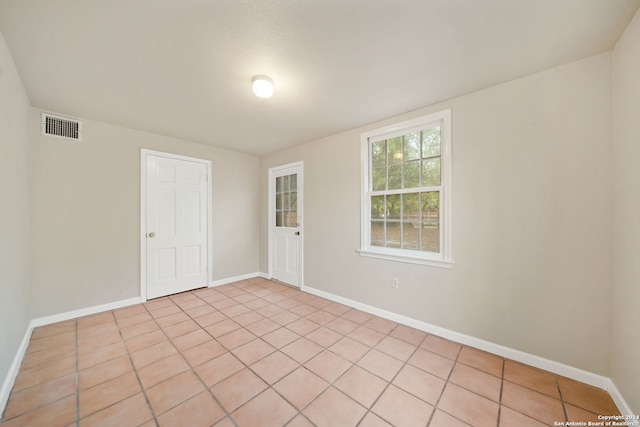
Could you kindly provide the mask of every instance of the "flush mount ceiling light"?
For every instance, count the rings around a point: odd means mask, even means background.
[[[255,95],[261,98],[270,98],[273,94],[273,81],[269,77],[265,76],[254,76],[253,81],[252,88]]]

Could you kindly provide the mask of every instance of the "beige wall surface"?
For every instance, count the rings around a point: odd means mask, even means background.
[[[609,375],[611,232],[611,55],[602,54],[358,129],[335,135],[266,157],[261,160],[261,271],[267,272],[267,168],[299,160],[304,161],[305,194],[305,285],[468,335],[604,375]],[[360,132],[446,108],[452,108],[453,136],[453,258],[457,261],[451,270],[361,257],[356,251],[360,244]],[[390,287],[393,276],[400,278],[400,289]]]
[[[28,130],[30,103],[4,39],[0,33],[0,386],[3,381],[15,356],[30,320],[28,299],[29,273],[29,245],[30,235],[29,220],[30,216],[29,139]]]
[[[83,119],[83,135],[81,143],[41,135],[39,126],[41,110],[32,109],[31,132],[33,156],[33,282],[30,295],[34,318],[140,296],[140,152],[142,148],[212,160],[213,187],[213,279],[218,280],[256,272],[258,268],[258,249],[255,243],[258,239],[259,159],[254,156]]]
[[[614,208],[613,220],[613,305],[612,352],[611,373],[614,381],[626,399],[634,413],[640,414],[640,321],[638,317],[640,296],[640,157],[640,12],[638,12],[618,42],[613,53],[614,122],[613,169]]]

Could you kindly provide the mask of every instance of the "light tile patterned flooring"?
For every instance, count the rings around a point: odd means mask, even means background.
[[[499,426],[550,426],[556,421],[597,421],[597,414],[618,414],[614,403],[605,391],[425,333],[294,289],[275,282],[257,278],[176,295],[121,309],[36,328],[33,335],[5,411],[2,427],[23,426],[285,426]]]

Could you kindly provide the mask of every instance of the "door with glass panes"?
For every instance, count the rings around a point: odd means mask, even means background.
[[[271,245],[270,252],[272,278],[299,288],[302,283],[302,195],[302,164],[297,164],[270,169],[271,199]]]

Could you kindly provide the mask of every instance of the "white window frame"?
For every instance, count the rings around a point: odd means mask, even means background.
[[[361,165],[362,169],[361,198],[361,247],[358,252],[363,256],[401,262],[447,268],[451,268],[454,263],[452,256],[451,222],[452,214],[451,202],[452,198],[451,173],[452,166],[451,155],[451,109],[437,112],[370,131],[361,134]],[[441,122],[441,174],[440,197],[440,253],[435,253],[393,248],[389,248],[371,245],[370,227],[371,219],[371,183],[370,146],[372,142],[406,134],[419,129],[431,126],[437,122]]]

